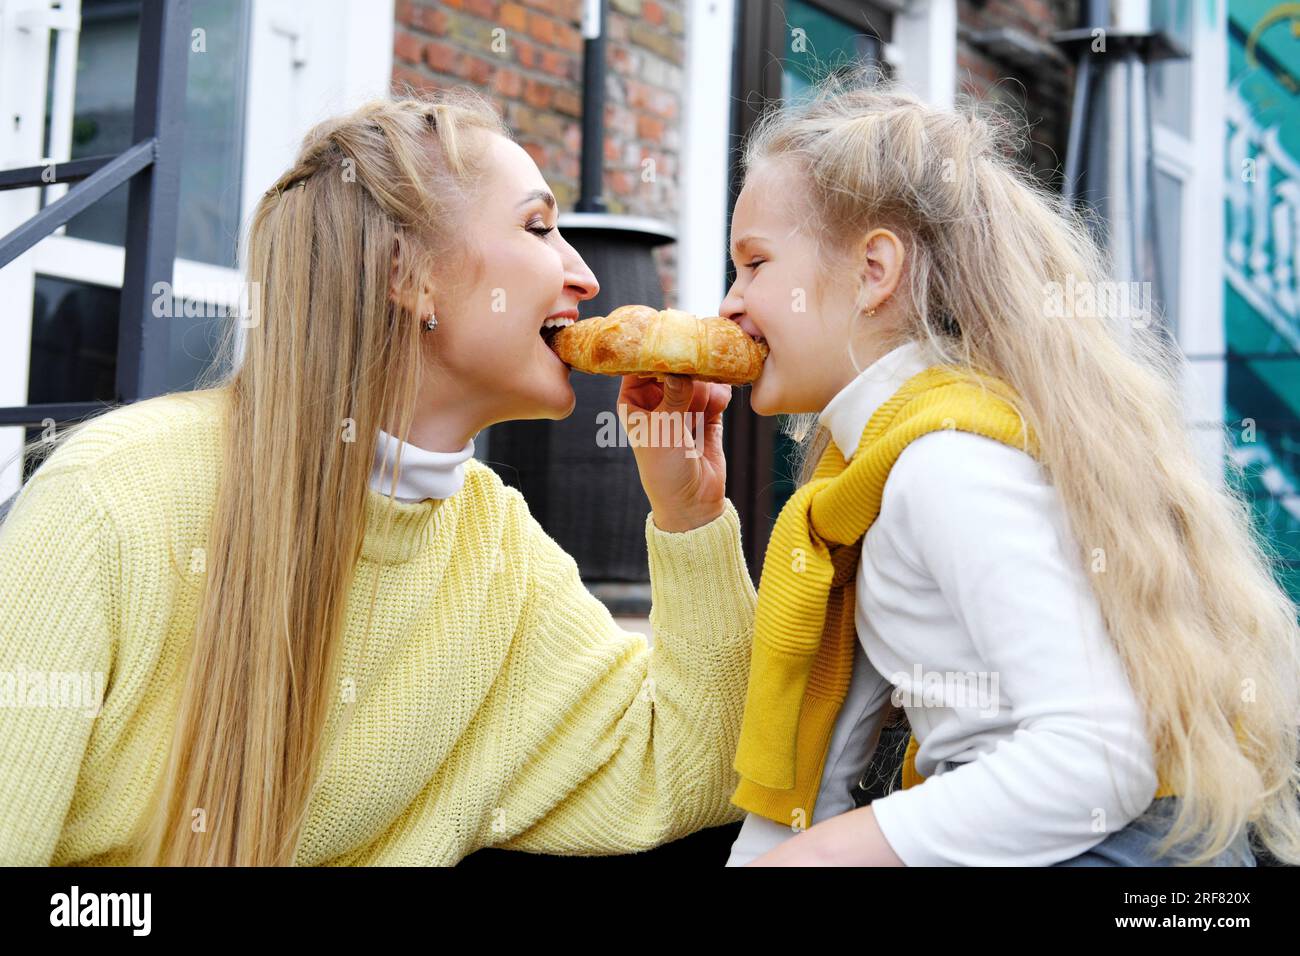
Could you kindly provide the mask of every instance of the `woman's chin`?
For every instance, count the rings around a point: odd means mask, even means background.
[[[567,401],[563,401],[554,407],[553,413],[546,416],[553,420],[561,420],[571,416],[576,406],[576,395],[570,386]]]
[[[526,405],[531,411],[528,417],[534,419],[560,420],[569,417],[576,407],[576,395],[568,379],[564,378],[558,382],[546,382],[530,393],[526,400]]]
[[[514,406],[525,410],[519,418],[560,420],[571,415],[576,405],[576,395],[570,381],[572,371],[546,344],[542,343],[542,355],[537,357],[526,382],[511,380],[510,385],[517,395]]]

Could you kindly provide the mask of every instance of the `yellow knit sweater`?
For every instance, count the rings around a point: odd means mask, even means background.
[[[577,856],[639,851],[744,815],[728,800],[737,780],[731,765],[743,712],[756,598],[741,551],[739,519],[729,500],[719,519],[686,533],[662,532],[646,517],[654,640],[621,629],[582,583],[575,562],[532,518],[521,495],[471,458],[462,490],[446,500],[400,503],[391,534],[379,535],[384,496],[368,492],[365,541],[353,589],[366,598],[375,575],[382,578],[371,632],[363,634],[364,612],[347,617],[340,672],[355,676],[356,700],[341,739],[327,741],[321,784],[309,809],[298,865],[452,864],[482,846]],[[221,422],[218,392],[166,395],[107,413],[54,453],[25,486],[0,535],[0,864],[119,864],[165,755],[181,684],[164,679],[190,640],[200,591],[170,572],[205,545],[218,480]],[[93,709],[96,684],[103,687],[102,707]]]

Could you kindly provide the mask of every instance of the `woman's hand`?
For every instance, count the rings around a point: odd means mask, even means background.
[[[715,520],[724,510],[726,466],[722,443],[722,414],[731,398],[731,386],[694,381],[687,376],[669,375],[662,384],[652,377],[624,375],[618,399],[618,415],[632,446],[645,492],[649,498],[656,527],[664,531],[683,532]]]

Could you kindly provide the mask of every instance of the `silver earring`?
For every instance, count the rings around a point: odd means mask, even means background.
[[[424,314],[422,323],[423,331],[430,332],[436,328],[437,324],[436,317],[432,311]]]

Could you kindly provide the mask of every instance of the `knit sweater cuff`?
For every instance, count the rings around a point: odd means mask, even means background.
[[[649,618],[654,631],[675,634],[701,634],[715,639],[752,633],[756,604],[756,595],[743,554],[739,516],[730,500],[724,499],[724,511],[709,523],[685,532],[666,532],[654,525],[652,515],[647,515],[646,526],[652,605]]]

